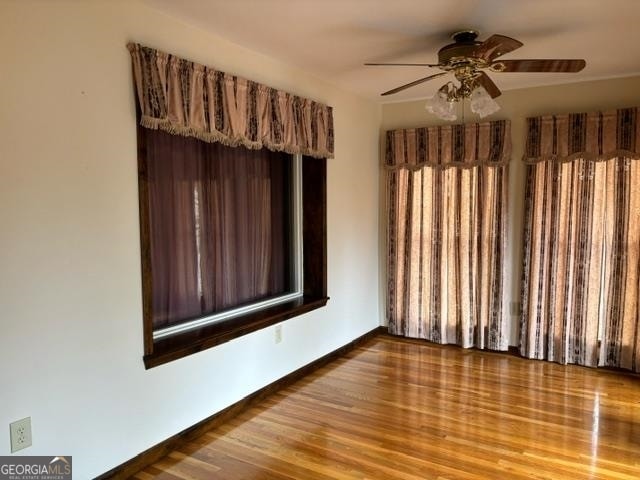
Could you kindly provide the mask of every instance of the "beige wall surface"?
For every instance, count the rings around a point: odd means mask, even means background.
[[[508,296],[506,300],[507,311],[510,315],[510,302],[519,302],[522,259],[522,226],[525,170],[521,160],[524,150],[526,118],[543,114],[584,112],[634,106],[640,106],[640,77],[624,78],[506,91],[497,100],[502,110],[483,120],[504,119],[511,119],[513,154],[509,169],[508,222],[508,240],[506,262],[506,289]],[[388,130],[426,126],[442,124],[442,121],[429,114],[424,108],[425,100],[409,102],[384,104],[380,138],[381,152],[384,152],[384,132]],[[511,315],[510,345],[518,345],[519,316]],[[465,114],[467,122],[476,122],[479,118],[466,110]],[[381,247],[384,252],[384,218],[381,217]],[[500,74],[494,74],[493,78],[499,86]],[[381,193],[384,186],[384,180],[381,178]]]
[[[245,49],[169,17],[137,1],[24,1],[0,1],[0,226],[0,432],[0,455],[10,454],[8,423],[27,416],[32,417],[33,445],[18,455],[73,455],[74,478],[87,479],[100,474],[290,372],[351,341],[379,325],[378,272],[378,136],[381,106],[340,90],[304,72]],[[334,106],[336,158],[328,161],[328,284],[330,299],[327,307],[284,322],[282,343],[275,345],[273,328],[268,328],[205,351],[147,371],[143,365],[142,311],[137,186],[135,109],[128,41],[139,42]]]

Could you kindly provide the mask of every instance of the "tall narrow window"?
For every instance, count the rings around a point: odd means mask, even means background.
[[[613,111],[529,118],[525,159],[528,164],[525,203],[523,310],[520,353],[528,357],[591,366],[604,365],[640,371],[640,258],[639,254],[640,236],[640,127],[638,107]]]
[[[389,231],[388,240],[388,270],[389,278],[388,309],[389,331],[395,334],[470,347],[507,350],[509,334],[503,309],[504,296],[503,277],[507,183],[506,166],[510,157],[509,122],[498,122],[413,129],[387,132],[387,149]]]

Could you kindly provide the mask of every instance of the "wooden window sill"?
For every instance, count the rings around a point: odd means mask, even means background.
[[[145,368],[148,369],[210,348],[236,338],[324,306],[330,298],[326,297],[313,297],[305,296],[300,299],[272,307],[264,310],[199,328],[169,337],[160,339],[153,342],[153,352],[143,357]]]

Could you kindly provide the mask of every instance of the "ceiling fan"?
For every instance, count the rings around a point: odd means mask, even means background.
[[[483,70],[487,70],[497,73],[524,72],[579,72],[585,67],[586,63],[584,59],[529,59],[495,60],[503,55],[513,51],[523,46],[522,42],[506,36],[496,34],[483,41],[476,40],[478,32],[474,30],[466,30],[457,32],[452,35],[454,42],[445,46],[438,51],[438,64],[418,63],[364,63],[369,66],[419,66],[439,68],[445,72],[433,74],[387,91],[380,95],[384,96],[393,94],[453,72],[461,86],[456,86],[452,84],[445,85],[447,97],[450,102],[469,97],[477,87],[483,87],[491,98],[495,98],[501,95],[501,91]]]

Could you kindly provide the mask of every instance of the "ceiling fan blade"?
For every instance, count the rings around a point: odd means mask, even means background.
[[[449,72],[442,72],[422,78],[401,86],[385,92],[381,94],[383,96],[390,95],[401,91],[414,86],[428,81],[443,75],[447,74]]]
[[[564,72],[573,73],[581,71],[586,65],[585,60],[581,59],[525,59],[521,60],[505,60],[494,62],[490,65],[491,70],[498,72]]]
[[[438,64],[414,63],[364,63],[365,66],[418,66],[433,67],[437,67],[440,65]]]
[[[490,61],[500,56],[515,50],[523,46],[523,44],[519,41],[510,37],[495,34],[497,35],[493,35],[476,47],[473,55],[488,61]]]
[[[486,90],[489,95],[493,98],[495,98],[501,95],[501,91],[486,73],[480,72],[479,76],[476,78],[476,82]]]

